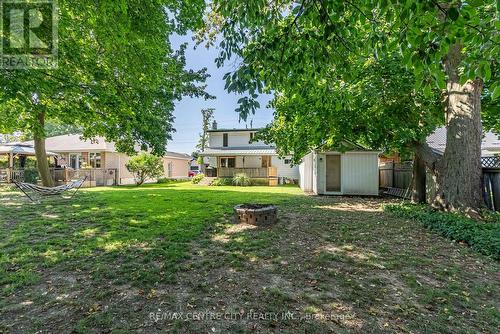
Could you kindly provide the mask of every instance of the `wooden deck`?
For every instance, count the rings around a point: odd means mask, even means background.
[[[242,173],[246,174],[249,178],[270,178],[277,177],[277,167],[265,167],[263,168],[218,168],[218,177],[232,177],[238,174]]]

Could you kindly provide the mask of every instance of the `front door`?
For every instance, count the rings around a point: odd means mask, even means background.
[[[326,192],[341,192],[341,155],[326,155]]]
[[[262,162],[261,166],[262,168],[266,168],[271,166],[271,156],[262,156]]]

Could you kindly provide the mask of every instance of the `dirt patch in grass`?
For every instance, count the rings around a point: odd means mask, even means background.
[[[46,265],[30,265],[33,281],[4,291],[0,303],[0,331],[17,333],[34,332],[83,333],[122,332],[155,333],[159,332],[200,333],[294,332],[299,333],[355,332],[364,333],[418,333],[441,332],[466,333],[497,333],[499,328],[499,267],[497,262],[472,252],[466,246],[451,242],[410,221],[394,217],[382,211],[381,206],[391,200],[364,198],[292,196],[277,201],[279,208],[279,221],[275,226],[232,225],[231,212],[235,202],[214,198],[200,205],[209,206],[216,216],[205,224],[201,232],[174,242],[169,234],[136,240],[123,252],[106,251],[90,252],[90,259],[82,256]],[[77,233],[82,240],[102,237],[104,227],[98,222],[88,222],[81,227],[82,222],[70,224],[67,234]],[[233,201],[276,202],[276,195],[264,195],[266,187],[260,193],[244,193]],[[69,215],[53,208],[38,213],[45,224],[51,220],[47,215]],[[12,261],[1,270],[26,269],[27,263]],[[184,251],[175,261],[170,258],[180,241]],[[163,189],[158,195],[176,198],[175,190]],[[56,241],[49,235],[38,235],[30,229],[32,234],[48,243]],[[198,188],[192,195],[207,196],[205,189]],[[153,253],[158,247],[169,249],[168,253]],[[139,224],[144,223],[139,216],[129,213]],[[104,211],[106,206],[92,205]],[[11,243],[0,244],[8,249]]]

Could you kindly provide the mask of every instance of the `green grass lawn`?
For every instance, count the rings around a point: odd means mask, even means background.
[[[338,197],[309,197],[294,187],[204,187],[182,183],[140,187],[98,188],[84,191],[74,200],[50,200],[34,205],[15,192],[0,190],[0,332],[27,333],[35,332],[76,333],[237,332],[410,332],[496,333],[500,325],[498,310],[500,277],[498,262],[473,252],[467,246],[451,242],[414,222],[382,212],[381,205],[388,200]],[[231,224],[233,205],[250,202],[278,204],[281,218],[277,225],[265,228]],[[208,312],[212,315],[226,315],[226,319],[191,320]],[[284,311],[294,315],[292,319],[280,316]]]

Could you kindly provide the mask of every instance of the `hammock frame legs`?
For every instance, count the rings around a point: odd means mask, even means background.
[[[85,177],[79,181],[73,182],[73,185],[59,191],[54,191],[52,187],[53,191],[44,194],[42,191],[38,190],[32,185],[20,183],[14,181],[14,183],[19,190],[27,197],[33,202],[35,202],[34,196],[33,198],[26,189],[30,190],[34,193],[40,195],[40,198],[45,197],[52,196],[56,196],[60,195],[62,199],[65,192],[69,192],[73,189],[73,191],[69,199],[73,199],[76,195],[87,179],[87,177]],[[43,188],[45,187],[37,187],[39,188]],[[45,188],[50,190],[51,188]]]

